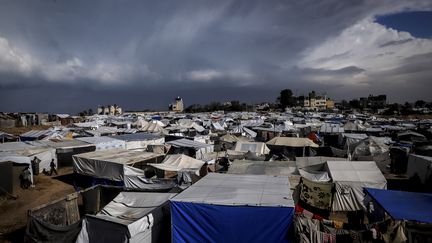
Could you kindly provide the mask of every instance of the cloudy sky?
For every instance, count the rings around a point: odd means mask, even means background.
[[[413,101],[419,99],[430,100],[432,74],[432,1],[364,0],[297,1],[213,0],[169,0],[165,1],[109,0],[75,1],[59,0],[0,0],[0,111],[40,111],[73,113],[100,105],[116,103],[127,110],[154,109],[165,109],[175,96],[182,96],[186,104],[199,103],[205,104],[213,101],[240,100],[246,102],[274,101],[281,89],[290,88],[298,95],[305,94],[312,89],[339,100],[384,93],[388,95],[390,102]]]

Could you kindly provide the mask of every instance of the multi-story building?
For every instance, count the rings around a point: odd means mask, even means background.
[[[170,107],[169,107],[171,111],[179,112],[183,112],[184,107],[182,98],[181,97],[177,97],[174,102],[175,103],[170,104]]]

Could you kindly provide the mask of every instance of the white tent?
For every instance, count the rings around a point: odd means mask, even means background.
[[[168,213],[168,200],[177,195],[173,193],[155,193],[133,192],[121,192],[96,215],[87,215],[83,222],[82,228],[77,240],[78,243],[91,242],[145,242],[149,243],[156,242],[169,242],[169,231],[165,229],[167,223],[169,224],[170,217]]]
[[[238,160],[234,160],[230,166],[227,172],[229,174],[239,174],[262,175],[269,175],[288,176],[292,175],[296,169],[293,165],[293,161],[258,161]]]
[[[144,177],[144,173],[142,170],[132,167],[135,164],[152,160],[162,156],[154,153],[120,149],[111,149],[113,150],[97,151],[75,155],[73,157],[73,163],[74,171],[84,175],[116,181],[125,181],[125,175],[130,174],[134,176],[140,175]]]
[[[167,171],[174,171],[176,172],[184,170],[199,170],[202,166],[204,163],[203,161],[195,159],[186,155],[182,154],[177,154],[173,155],[168,155],[162,163],[156,164],[154,163],[148,164],[156,168]]]
[[[214,151],[214,145],[212,144],[208,144],[195,141],[183,138],[181,139],[175,140],[167,142],[166,143],[166,144],[171,145],[178,148],[192,148],[196,150],[196,155],[195,157],[200,160],[203,156],[203,154],[210,153]]]
[[[76,140],[82,141],[91,144],[95,145],[96,149],[96,151],[112,149],[125,149],[126,147],[126,142],[121,140],[116,139],[109,137],[104,136],[100,137],[86,137],[76,138]]]
[[[166,139],[162,136],[157,135],[149,133],[137,133],[133,134],[129,134],[119,135],[111,137],[111,138],[124,141],[125,143],[125,148],[128,149],[146,149],[148,145],[160,145],[164,144],[165,140]]]
[[[57,161],[56,150],[47,146],[39,146],[31,145],[21,142],[13,142],[7,143],[0,144],[0,158],[4,158],[1,160],[5,161],[5,157],[11,158],[15,158],[15,160],[11,160],[11,162],[20,163],[28,163],[22,161],[26,161],[28,160],[23,158],[28,158],[29,161],[33,160],[35,156],[40,160],[39,166],[39,170],[40,174],[45,168],[48,172],[50,169],[50,162],[54,159],[55,166],[57,166]]]
[[[387,181],[379,169],[374,161],[357,161],[353,162],[349,161],[327,161],[327,169],[329,174],[336,186],[336,191],[333,202],[332,211],[353,211],[360,210],[364,208],[363,204],[364,196],[363,188],[366,187],[370,188],[385,189],[387,188]]]
[[[266,144],[269,145],[279,146],[294,147],[320,147],[308,138],[287,137],[274,137],[274,138],[267,142]]]
[[[236,143],[235,150],[235,151],[240,152],[249,152],[249,151],[257,154],[258,155],[269,154],[270,150],[266,145],[265,143],[261,142],[251,142],[239,141]]]

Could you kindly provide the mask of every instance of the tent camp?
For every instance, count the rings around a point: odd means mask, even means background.
[[[139,188],[143,181],[144,173],[143,169],[147,167],[146,163],[153,162],[157,162],[162,156],[158,154],[147,152],[119,149],[111,149],[113,150],[98,151],[80,154],[73,156],[74,164],[73,162],[74,170],[76,173],[93,177],[105,179],[124,183],[127,188]]]
[[[336,191],[333,202],[332,211],[354,211],[363,209],[364,194],[363,189],[364,187],[383,189],[387,189],[387,182],[374,161],[327,161],[326,166],[329,174],[336,187]]]
[[[104,136],[100,137],[84,137],[76,138],[76,140],[82,141],[95,146],[96,147],[96,151],[112,149],[125,149],[126,147],[126,142],[121,140]]]
[[[284,177],[263,175],[242,175],[210,173],[175,197],[171,199],[172,229],[172,242],[287,242],[287,233],[292,221],[294,210],[294,203],[290,189],[288,178]]]
[[[171,193],[156,193],[134,192],[122,192],[103,208],[100,212],[95,215],[87,215],[83,222],[81,231],[76,242],[82,243],[87,242],[145,242],[149,243],[164,242],[170,242],[170,217],[168,200],[177,194]]]
[[[432,194],[428,193],[420,193],[400,191],[388,190],[377,189],[371,188],[365,188],[365,192],[380,206],[394,219],[398,220],[411,221],[416,221],[416,222],[432,224],[432,210],[429,209],[432,207]]]

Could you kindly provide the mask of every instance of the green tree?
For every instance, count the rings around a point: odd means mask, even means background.
[[[280,93],[279,97],[277,99],[278,103],[279,103],[281,108],[284,109],[287,107],[289,107],[293,106],[294,101],[293,100],[293,94],[291,90],[289,89],[283,89],[285,90],[281,90]]]
[[[417,100],[415,103],[415,107],[418,108],[423,108],[426,104],[427,103],[423,100]]]

